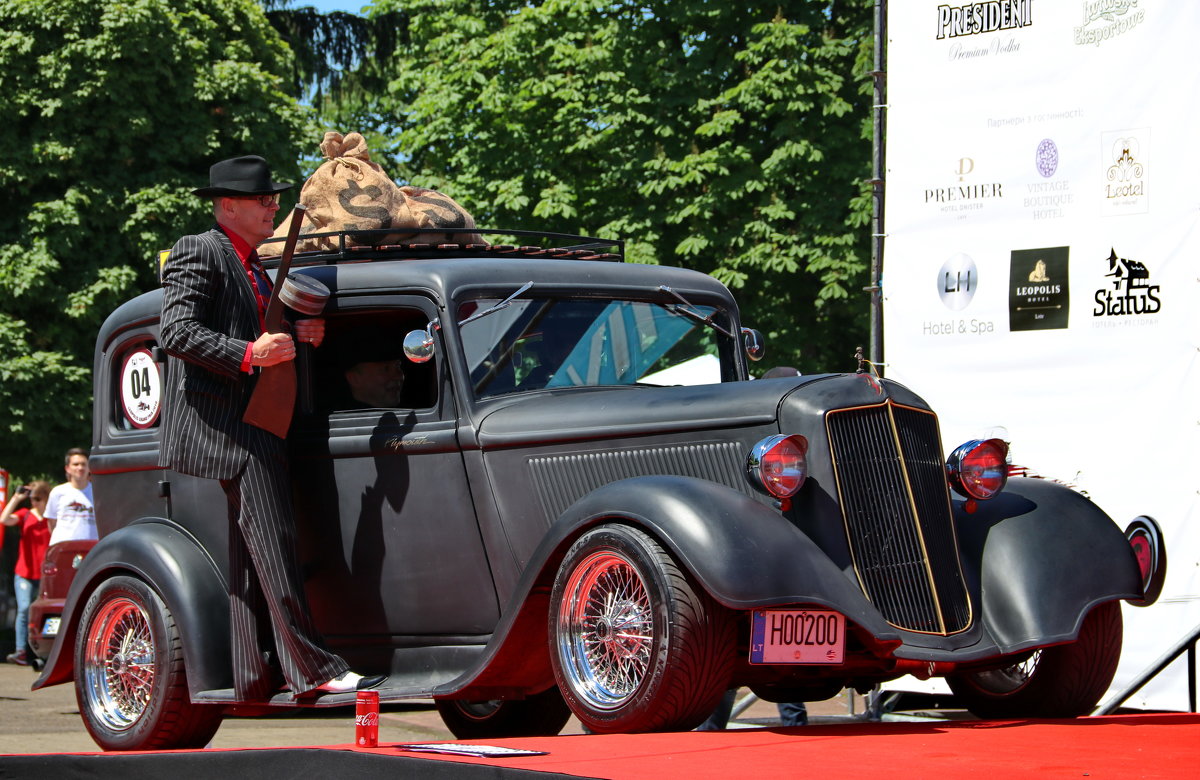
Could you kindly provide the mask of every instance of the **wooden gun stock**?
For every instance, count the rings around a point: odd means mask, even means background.
[[[261,368],[255,387],[243,416],[243,421],[285,439],[293,417],[297,392],[297,381],[295,361],[289,361]],[[288,233],[264,319],[267,332],[276,333],[281,332],[283,304],[280,299],[280,294],[287,275],[306,207],[298,203],[293,210]]]

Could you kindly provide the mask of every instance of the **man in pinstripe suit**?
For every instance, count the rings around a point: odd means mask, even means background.
[[[194,476],[218,479],[227,497],[229,513],[229,579],[234,691],[240,701],[266,700],[276,691],[270,660],[271,642],[286,684],[294,693],[347,692],[380,685],[383,676],[365,678],[349,670],[347,662],[327,649],[309,613],[295,547],[295,529],[284,440],[241,421],[260,368],[295,359],[296,349],[292,335],[264,333],[263,319],[271,287],[258,262],[255,247],[273,233],[279,193],[292,185],[273,182],[265,160],[255,155],[217,162],[210,168],[210,185],[193,193],[212,199],[217,225],[205,233],[180,238],[162,270],[161,342],[170,356],[161,465]],[[295,323],[295,339],[318,346],[324,337],[324,320],[310,319]]]

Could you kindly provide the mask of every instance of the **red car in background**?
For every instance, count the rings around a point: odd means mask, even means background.
[[[29,645],[33,652],[31,663],[39,671],[50,653],[57,638],[65,600],[77,570],[86,556],[96,544],[96,540],[74,540],[55,544],[49,548],[43,563],[38,598],[30,605],[28,633]]]

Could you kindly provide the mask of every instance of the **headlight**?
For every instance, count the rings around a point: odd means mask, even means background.
[[[961,495],[970,499],[986,500],[995,496],[1004,488],[1007,480],[1007,463],[1008,445],[1001,439],[971,440],[958,447],[950,456],[946,465],[950,486]]]
[[[752,449],[747,459],[746,470],[750,483],[763,492],[780,499],[788,499],[801,489],[807,476],[807,466],[806,457],[808,442],[804,436],[776,434],[759,441]]]

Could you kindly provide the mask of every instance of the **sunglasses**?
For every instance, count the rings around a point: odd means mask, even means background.
[[[252,200],[256,201],[265,208],[269,208],[278,205],[280,197],[278,193],[268,195],[261,195],[245,196],[238,199],[245,200]]]

